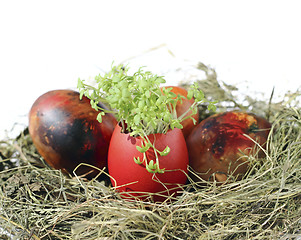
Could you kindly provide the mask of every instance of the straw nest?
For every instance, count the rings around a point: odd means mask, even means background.
[[[207,77],[198,81],[206,96],[219,101],[218,111],[237,109],[248,111],[268,118],[273,127],[268,140],[264,159],[249,157],[251,168],[242,180],[222,185],[211,183],[200,186],[191,180],[183,190],[183,194],[172,201],[168,200],[161,204],[148,203],[139,201],[131,202],[123,200],[112,188],[108,181],[100,181],[96,179],[89,181],[81,178],[62,175],[60,171],[49,168],[37,152],[26,129],[15,139],[6,139],[0,142],[0,239],[295,239],[300,239],[301,227],[301,123],[300,92],[286,94],[281,101],[273,101],[272,93],[270,101],[260,101],[250,96],[243,96],[243,100],[238,100],[239,90],[234,87],[217,80],[216,72],[211,68],[201,63],[196,68],[204,72]],[[201,119],[205,118],[210,114],[201,108]]]

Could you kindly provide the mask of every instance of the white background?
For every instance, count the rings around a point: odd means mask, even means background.
[[[165,74],[169,83],[177,83],[179,76],[169,75],[170,71],[184,65],[195,64],[200,61],[216,69],[219,79],[231,84],[249,85],[250,90],[270,93],[274,85],[277,94],[300,87],[301,71],[301,37],[300,32],[301,26],[300,1],[276,1],[242,1],[213,1],[192,0],[182,1],[170,0],[134,1],[42,1],[0,1],[0,140],[5,136],[6,129],[10,130],[15,122],[21,123],[16,129],[17,131],[27,125],[27,115],[31,106],[37,97],[50,90],[68,88],[75,89],[78,77],[83,78],[93,77],[100,72],[109,70],[112,62],[118,63],[134,56],[139,56],[129,61],[134,66],[146,65],[150,71],[160,74]],[[163,46],[156,50],[145,53],[148,49]],[[168,51],[172,51],[174,58]]]

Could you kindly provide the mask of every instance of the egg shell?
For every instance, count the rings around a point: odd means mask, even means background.
[[[45,159],[46,163],[55,169],[59,169],[66,173],[72,174],[74,169],[81,163],[85,163],[96,167],[102,169],[107,167],[107,159],[109,143],[115,126],[117,122],[114,116],[110,114],[103,115],[103,122],[99,123],[96,118],[99,112],[93,109],[90,104],[90,100],[84,96],[81,101],[78,92],[71,90],[66,90],[52,90],[40,96],[33,104],[29,114],[29,132],[35,146],[40,154]],[[88,178],[93,177],[100,172],[90,167],[82,166],[76,170],[76,175],[87,175]]]
[[[232,112],[225,112],[213,115],[199,123],[190,134],[186,141],[189,154],[189,163],[191,167],[197,175],[192,174],[192,178],[196,181],[200,180],[199,178],[209,181],[214,179],[218,182],[225,182],[228,178],[231,175],[239,179],[247,172],[249,164],[248,163],[248,156],[251,154],[258,154],[258,157],[264,157],[264,152],[258,148],[256,142],[264,149],[270,131],[271,125],[267,120],[252,113],[238,112]]]

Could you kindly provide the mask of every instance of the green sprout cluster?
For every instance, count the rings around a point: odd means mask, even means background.
[[[166,134],[169,129],[179,128],[183,129],[181,122],[190,117],[195,123],[195,119],[191,116],[196,114],[198,110],[197,106],[201,103],[207,101],[195,82],[188,91],[187,99],[195,98],[195,101],[185,113],[178,117],[176,111],[176,106],[178,102],[182,102],[185,97],[171,92],[172,88],[160,87],[160,85],[166,82],[163,77],[155,75],[148,71],[144,71],[142,67],[132,75],[128,75],[129,68],[121,65],[111,67],[111,71],[107,73],[103,76],[99,75],[95,77],[96,87],[85,83],[85,80],[78,79],[78,87],[81,99],[83,95],[90,99],[91,106],[96,110],[100,111],[97,118],[98,122],[102,122],[102,117],[107,112],[113,113],[122,126],[123,132],[127,132],[132,136],[140,136],[145,142],[144,146],[137,146],[137,150],[144,154],[150,147],[153,148],[156,156],[156,161],[152,160],[148,161],[145,156],[142,161],[135,159],[136,164],[145,161],[146,167],[149,172],[157,172],[161,173],[165,171],[159,167],[158,155],[167,154],[171,150],[165,150],[161,152],[151,143],[147,136],[151,134],[161,133]],[[99,101],[109,106],[111,110],[104,109],[98,105]],[[215,107],[213,102],[209,102],[208,109],[213,111]],[[187,114],[191,110],[191,114]]]

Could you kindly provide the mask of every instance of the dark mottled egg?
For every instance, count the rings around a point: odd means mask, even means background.
[[[225,182],[230,175],[240,178],[245,174],[248,169],[248,156],[251,154],[258,154],[259,158],[263,156],[263,152],[259,149],[258,144],[264,148],[267,140],[271,125],[266,119],[249,113],[237,112],[225,112],[223,113],[216,114],[202,121],[196,126],[187,139],[187,144],[189,155],[189,164],[199,177],[205,180],[212,180],[214,179],[219,182]],[[195,175],[191,175],[194,180],[199,179]]]
[[[74,169],[81,163],[85,163],[96,167],[102,169],[107,166],[107,159],[108,149],[112,133],[117,123],[115,117],[110,114],[103,115],[103,122],[99,123],[96,119],[98,112],[90,107],[90,100],[83,96],[81,101],[78,92],[70,90],[53,90],[41,95],[34,103],[29,114],[29,132],[35,146],[40,154],[50,166],[56,169],[61,169],[63,172],[72,174]],[[99,173],[90,167],[80,166],[76,171],[77,175],[89,174],[86,177],[92,177]]]

